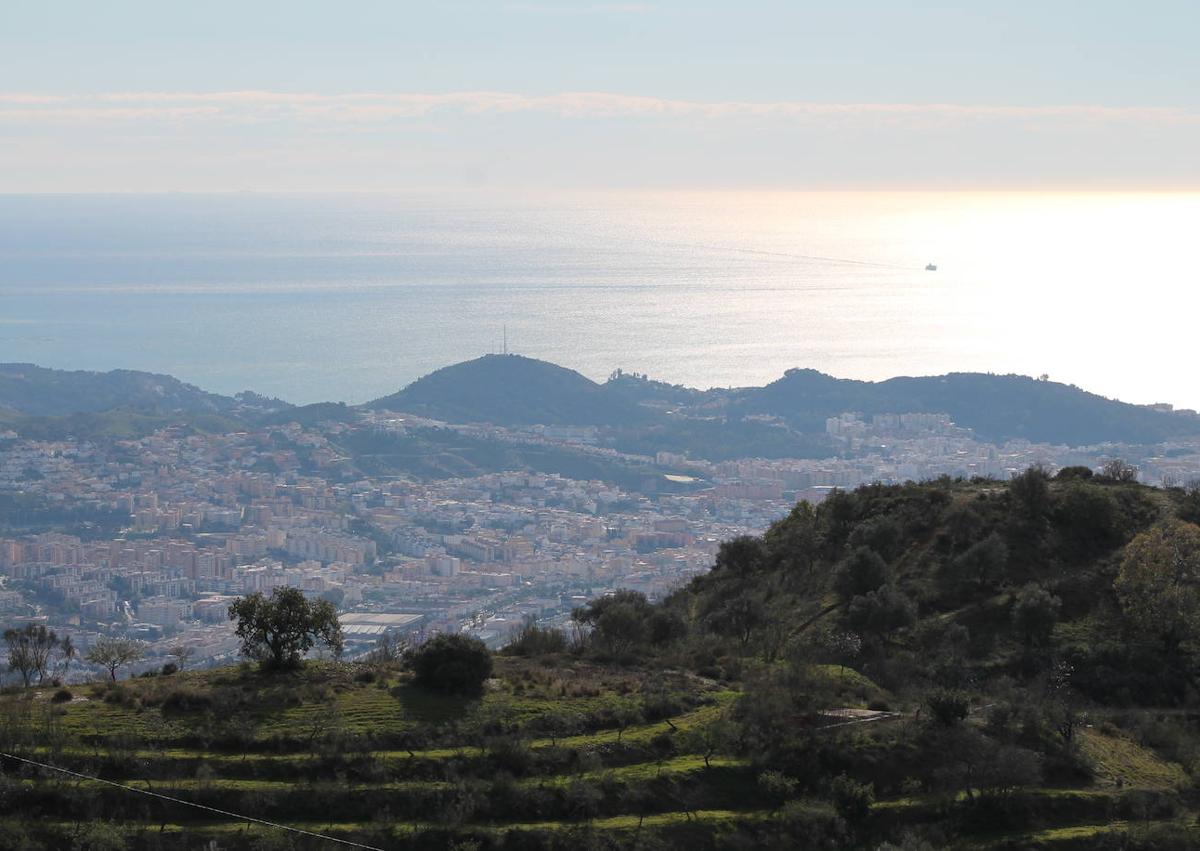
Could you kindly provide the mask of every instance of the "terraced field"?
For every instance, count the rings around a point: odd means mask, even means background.
[[[737,693],[688,675],[614,674],[581,666],[549,673],[516,660],[498,660],[497,675],[483,695],[469,700],[414,688],[396,671],[311,664],[303,673],[267,676],[247,667],[75,687],[69,700],[47,688],[0,698],[4,813],[22,813],[20,830],[41,829],[85,836],[100,815],[126,838],[153,834],[174,847],[201,847],[210,840],[222,847],[325,847],[331,842],[303,831],[376,847],[401,847],[430,836],[574,830],[650,832],[762,816],[753,794],[753,772],[745,761],[704,746],[701,731],[729,709]]]
[[[328,848],[472,848],[471,842],[491,842],[497,847],[572,847],[582,837],[620,837],[624,846],[660,839],[672,847],[721,848],[721,837],[788,820],[833,823],[838,817],[830,801],[800,798],[781,808],[765,799],[758,782],[760,770],[714,736],[739,697],[735,690],[692,675],[605,670],[580,663],[544,669],[520,659],[498,659],[495,678],[477,699],[450,697],[416,689],[397,671],[315,664],[301,673],[267,676],[246,668],[77,686],[68,700],[49,689],[0,696],[0,837],[0,848],[20,847],[21,837],[75,848]],[[1188,782],[1183,770],[1125,735],[1088,728],[1080,733],[1080,749],[1094,767],[1096,779],[1085,788],[1021,789],[1021,807],[1037,814],[1038,829],[978,829],[956,847],[1087,848],[1089,839],[1155,828],[1190,829],[1177,815],[1163,817],[1130,793],[1172,796]],[[894,835],[896,829],[940,819],[965,801],[920,795],[876,801],[861,835]],[[887,696],[868,679],[854,671],[826,665],[814,674],[836,685],[849,709]],[[914,722],[890,715],[891,723],[813,733],[858,743]]]

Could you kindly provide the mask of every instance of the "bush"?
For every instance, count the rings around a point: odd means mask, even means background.
[[[966,695],[960,691],[948,689],[939,689],[930,693],[926,698],[926,705],[929,709],[933,719],[943,726],[952,726],[965,719],[969,710],[969,701]]]
[[[64,688],[56,691],[50,700],[55,703],[64,703],[73,700],[73,693],[69,690]]]
[[[207,708],[212,705],[212,696],[205,692],[190,688],[175,688],[164,699],[162,705],[162,711],[189,712]]]
[[[872,786],[860,783],[844,775],[840,775],[831,782],[830,791],[834,806],[839,815],[847,822],[853,824],[863,820],[869,815],[871,805],[874,801],[874,791]]]
[[[168,662],[161,667],[161,675],[166,676],[174,675],[179,669],[177,663]]]
[[[560,653],[567,651],[567,637],[558,629],[538,627],[536,617],[530,615],[523,620],[521,626],[516,629],[509,644],[503,650],[503,654],[532,657]]]
[[[490,652],[480,639],[460,634],[439,634],[422,645],[406,653],[406,662],[414,674],[414,681],[419,685],[451,693],[467,693],[480,691],[485,680],[491,675],[493,662]]]

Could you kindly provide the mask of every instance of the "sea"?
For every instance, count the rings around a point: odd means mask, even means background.
[[[757,192],[495,193],[414,195],[0,195],[0,359],[66,369],[136,369],[167,373],[217,393],[250,389],[296,403],[336,400],[358,403],[385,395],[442,366],[502,350],[559,363],[600,382],[617,368],[699,388],[765,384],[798,366],[863,380],[968,370],[1041,375],[1126,401],[1200,407],[1196,374],[1200,195],[1180,193],[1042,192]]]

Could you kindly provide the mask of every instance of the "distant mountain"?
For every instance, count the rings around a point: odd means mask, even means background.
[[[797,369],[765,387],[741,389],[731,409],[742,414],[756,413],[780,416],[802,432],[822,430],[825,418],[844,412],[858,412],[866,416],[884,413],[948,413],[958,425],[973,429],[980,438],[993,441],[1022,438],[1037,442],[1084,445],[1106,442],[1151,443],[1178,436],[1200,434],[1200,418],[1190,414],[1165,412],[1105,398],[1069,385],[1021,376],[965,373],[925,377],[899,377],[877,383],[835,378],[813,370]]]
[[[186,413],[193,414],[229,414],[244,410],[268,410],[286,407],[286,403],[249,393],[233,398],[207,392],[168,375],[128,370],[116,370],[107,372],[55,370],[24,363],[0,364],[0,407],[29,416],[56,416],[126,409],[158,414]]]
[[[697,457],[822,457],[834,448],[823,444],[826,418],[850,411],[868,417],[884,413],[944,413],[988,442],[1016,439],[1080,446],[1107,442],[1156,443],[1174,437],[1200,435],[1200,417],[1192,413],[1168,412],[1108,399],[1073,386],[1016,375],[961,373],[924,377],[900,377],[878,382],[841,379],[810,369],[794,369],[764,387],[697,390],[618,371],[602,385],[574,371],[546,362],[516,355],[489,355],[437,370],[389,396],[368,403],[367,408],[403,411],[449,422],[488,422],[505,426],[541,424],[614,427],[616,444],[630,451],[653,454],[658,449],[690,452]],[[207,392],[167,375],[125,370],[106,372],[53,370],[29,364],[0,364],[0,420],[31,431],[30,418],[114,412],[105,423],[150,425],[153,417],[220,415],[223,420],[263,424],[354,420],[355,408],[332,402],[298,408],[248,391],[231,398]]]
[[[403,411],[453,422],[488,422],[499,425],[632,425],[647,421],[653,415],[632,400],[607,391],[604,387],[576,372],[550,363],[515,355],[487,355],[477,359],[440,369],[420,379],[397,393],[368,403],[371,408]]]

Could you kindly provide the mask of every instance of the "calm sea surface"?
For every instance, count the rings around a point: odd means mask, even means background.
[[[510,350],[569,366],[601,381],[616,367],[699,387],[765,383],[798,365],[858,379],[971,370],[1040,374],[1132,401],[1200,406],[1196,374],[1200,196],[1151,194],[679,193],[519,199],[346,196],[0,196],[0,361],[27,361],[60,368],[132,368],[166,372],[216,392],[253,389],[301,403],[330,399],[360,402],[388,393],[435,368],[499,348],[506,325]]]

